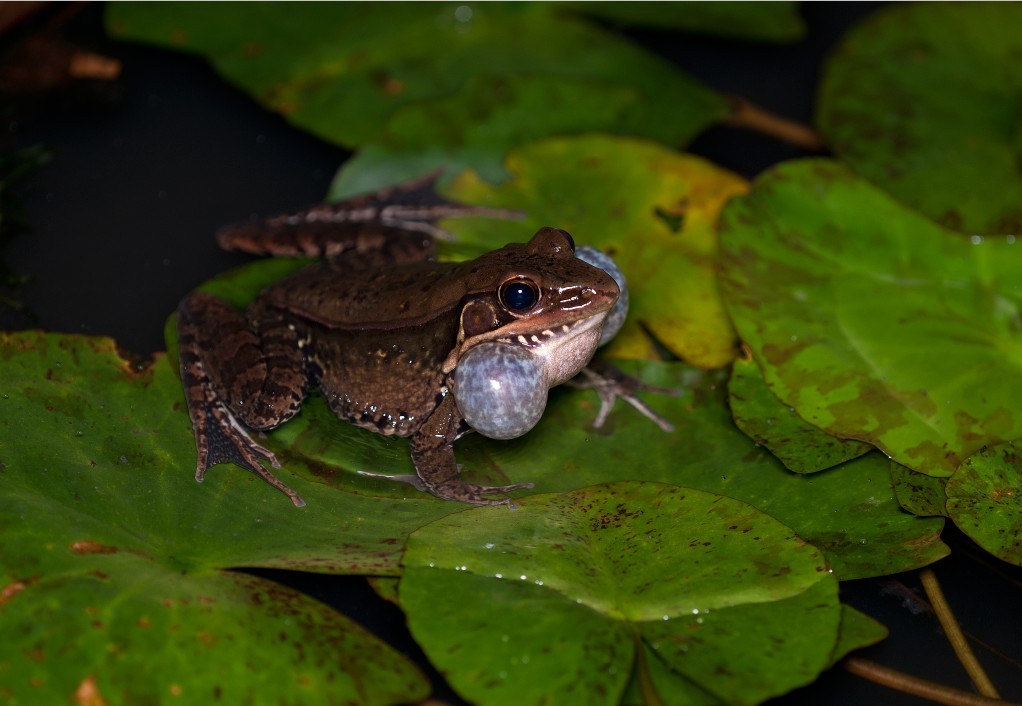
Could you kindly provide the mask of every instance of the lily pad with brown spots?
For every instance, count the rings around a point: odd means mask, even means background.
[[[289,5],[273,3],[109,6],[106,18],[112,36],[203,54],[226,79],[299,127],[348,148],[372,145],[405,155],[442,153],[448,163],[473,166],[493,178],[500,177],[502,156],[515,145],[545,136],[601,131],[640,135],[679,146],[728,113],[726,101],[663,59],[616,34],[546,3],[333,3],[310,4],[297,13]]]
[[[906,3],[885,7],[852,29],[835,50],[827,64],[820,88],[818,125],[836,154],[856,171],[941,224],[968,234],[1022,234],[1022,177],[1018,167],[1022,151],[1019,127],[1018,97],[1022,92],[1022,5],[1015,3]]]
[[[967,459],[946,484],[948,514],[963,531],[985,549],[1001,559],[1022,566],[1022,458],[1016,443],[1009,442],[979,452]]]
[[[492,704],[577,703],[616,705],[627,684],[637,655],[662,661],[672,675],[666,681],[649,669],[651,691],[675,689],[677,679],[725,704],[753,704],[811,681],[825,666],[838,639],[841,616],[834,579],[825,569],[823,555],[774,519],[734,499],[663,484],[624,482],[526,498],[515,513],[468,510],[432,523],[410,536],[398,595],[413,635],[455,689],[470,701]]]
[[[601,135],[543,140],[511,152],[504,164],[511,178],[494,186],[470,172],[462,173],[447,188],[445,194],[458,201],[512,209],[525,213],[521,220],[469,219],[450,220],[445,224],[456,234],[458,247],[490,250],[509,242],[526,240],[537,228],[548,225],[568,230],[578,243],[596,247],[613,256],[628,281],[631,308],[625,326],[607,348],[605,355],[621,358],[657,358],[657,349],[646,332],[677,356],[702,368],[724,367],[735,355],[735,334],[721,302],[716,278],[717,254],[716,218],[726,200],[747,190],[747,181],[698,157],[683,154],[650,141]]]
[[[871,449],[869,445],[859,441],[833,437],[802,419],[794,409],[781,403],[770,390],[754,360],[739,358],[733,363],[728,384],[729,405],[737,425],[756,442],[766,447],[790,470],[797,473],[810,473],[830,468],[866,453]]]
[[[1012,237],[969,237],[942,228],[901,204],[840,164],[825,159],[785,163],[760,177],[749,194],[731,201],[722,217],[722,292],[740,336],[752,350],[773,393],[806,420],[833,435],[869,442],[915,471],[947,478],[965,458],[986,445],[1022,436],[1022,245]]]
[[[351,541],[357,541],[359,515],[384,518],[377,508],[336,515],[315,486],[308,514],[286,506],[253,477],[215,473],[203,487],[193,481],[194,447],[178,379],[163,355],[141,370],[122,359],[109,339],[27,333],[0,335],[0,358],[4,372],[0,395],[0,641],[4,646],[2,692],[15,703],[157,704],[190,702],[327,704],[348,703],[382,704],[420,700],[429,694],[428,682],[408,660],[347,618],[317,601],[263,579],[228,569],[245,565],[298,565],[326,571],[351,562]],[[373,540],[379,550],[360,556],[364,571],[371,572],[380,555],[394,550]],[[394,508],[387,521],[398,521],[403,509]]]

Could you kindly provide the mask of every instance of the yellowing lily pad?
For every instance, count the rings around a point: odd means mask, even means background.
[[[907,208],[839,164],[824,159],[786,163],[761,176],[748,196],[733,200],[722,216],[722,290],[739,334],[752,350],[772,391],[808,421],[834,435],[869,442],[917,472],[946,477],[981,446],[1022,436],[1022,248],[1013,237],[968,237],[944,229]]]
[[[489,250],[510,242],[527,240],[537,228],[548,225],[567,229],[579,244],[592,245],[612,255],[628,279],[631,302],[628,322],[608,348],[607,355],[622,358],[656,358],[656,349],[645,332],[649,332],[673,353],[695,365],[710,368],[724,366],[735,354],[734,333],[719,297],[716,278],[717,253],[716,218],[723,204],[732,196],[746,191],[745,180],[698,157],[682,154],[648,141],[597,135],[552,139],[530,144],[509,154],[505,166],[511,177],[496,187],[466,172],[450,184],[445,194],[459,201],[514,209],[526,214],[522,220],[462,219],[445,223],[458,238],[458,246]]]
[[[675,675],[730,704],[752,704],[812,680],[824,667],[837,640],[841,613],[832,576],[825,569],[822,555],[773,518],[730,498],[662,484],[629,482],[588,487],[565,494],[531,496],[513,513],[484,508],[455,514],[422,528],[409,538],[398,596],[414,636],[455,689],[469,700],[494,704],[568,703],[617,704],[627,683],[637,650],[647,646]]]
[[[827,66],[820,90],[818,121],[820,129],[841,160],[906,203],[947,227],[970,234],[1022,234],[1022,177],[1018,168],[1020,156],[1018,97],[1022,91],[1022,33],[1022,5],[1015,3],[910,3],[889,5],[854,28],[839,44]]]

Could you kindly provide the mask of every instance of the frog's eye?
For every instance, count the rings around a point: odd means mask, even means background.
[[[526,279],[514,279],[502,284],[498,292],[499,302],[508,309],[514,312],[524,312],[533,307],[539,299],[538,287],[531,281]]]

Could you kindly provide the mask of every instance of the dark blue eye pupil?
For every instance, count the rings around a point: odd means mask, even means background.
[[[535,304],[537,297],[534,287],[529,283],[522,281],[513,281],[505,284],[502,289],[502,299],[504,304],[510,309],[516,311],[521,311],[530,308]]]

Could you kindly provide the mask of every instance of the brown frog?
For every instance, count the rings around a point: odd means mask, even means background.
[[[262,464],[263,458],[279,469],[275,455],[253,439],[248,430],[272,430],[298,413],[311,383],[319,387],[336,416],[387,436],[408,437],[416,475],[396,477],[438,497],[480,505],[511,504],[506,492],[533,486],[529,482],[494,487],[461,481],[452,446],[469,429],[451,391],[452,376],[465,352],[488,340],[525,347],[540,357],[544,380],[551,386],[567,381],[587,365],[599,341],[603,322],[619,295],[619,287],[607,273],[575,257],[572,236],[556,228],[542,228],[526,243],[511,244],[467,262],[433,262],[433,237],[439,234],[436,218],[453,215],[509,215],[449,202],[435,195],[433,176],[343,203],[322,205],[305,212],[223,229],[217,237],[223,247],[260,254],[326,258],[265,289],[243,314],[209,293],[192,293],[179,306],[180,367],[198,450],[196,480],[201,482],[210,465],[231,461],[257,474],[302,506],[302,498]],[[605,376],[601,396],[607,404]]]

